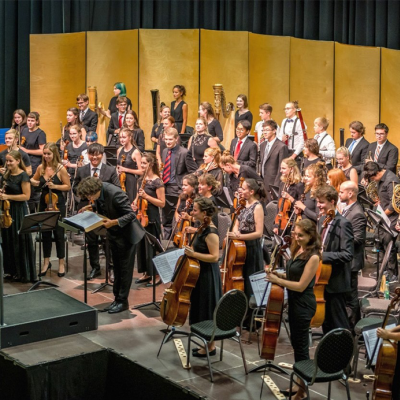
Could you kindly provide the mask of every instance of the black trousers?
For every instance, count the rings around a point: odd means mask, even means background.
[[[93,231],[89,231],[91,232],[86,233],[86,239],[88,247],[89,259],[92,269],[96,269],[100,270],[99,253],[99,235],[98,235]]]
[[[393,245],[389,256],[388,264],[386,268],[390,275],[394,275],[398,276],[398,269],[397,252],[395,244],[397,237],[394,237],[390,234],[386,232],[381,229],[379,232],[379,237],[383,246],[385,252],[390,242],[393,241]]]
[[[164,239],[169,238],[172,230],[172,225],[173,219],[177,204],[179,195],[179,187],[175,184],[171,184],[167,183],[165,186],[166,204],[162,211],[162,222],[164,230]]]
[[[361,319],[360,308],[358,297],[358,271],[351,271],[351,291],[346,294],[346,304],[349,321],[351,329],[353,330],[358,321]]]
[[[322,326],[323,332],[325,334],[336,328],[342,328],[350,330],[350,325],[346,309],[346,293],[330,293],[325,290],[324,297],[326,302],[325,305],[325,318],[324,322]]]

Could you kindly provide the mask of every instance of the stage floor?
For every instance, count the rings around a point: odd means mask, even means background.
[[[152,369],[163,376],[167,376],[181,386],[190,388],[197,393],[210,399],[233,399],[237,400],[259,399],[263,372],[256,372],[245,375],[238,344],[229,340],[224,343],[224,360],[219,363],[219,353],[213,358],[214,383],[210,383],[207,362],[203,359],[191,358],[191,370],[183,369],[179,356],[172,341],[164,345],[160,358],[156,357],[163,335],[162,330],[166,328],[159,315],[158,311],[152,306],[138,310],[131,308],[136,305],[151,301],[152,289],[133,283],[129,298],[130,310],[118,314],[98,313],[99,330],[35,343],[3,350],[5,354],[30,363],[66,357],[67,353],[74,354],[79,353],[85,346],[98,345],[111,348],[146,367]],[[82,271],[83,257],[79,246],[70,244],[69,272],[61,279],[57,275],[58,264],[56,260],[52,261],[54,270],[43,279],[58,284],[60,290],[83,302],[83,275]],[[102,276],[88,283],[88,304],[100,310],[113,301],[112,288],[108,287],[102,291],[95,294],[90,293],[104,282],[104,260],[102,260]],[[276,363],[284,362],[293,364],[293,353],[285,329],[282,328],[277,349]],[[251,344],[245,343],[244,348],[249,370],[265,362],[258,357],[256,337],[254,333]],[[367,390],[372,392],[372,382],[362,379],[360,384],[350,383],[350,387],[352,399],[365,399]],[[327,397],[328,384],[316,384],[311,387],[311,399],[322,399]],[[289,387],[289,377],[269,370],[268,373],[281,390]],[[17,293],[28,290],[29,284],[5,282],[5,294]],[[346,398],[345,386],[335,381],[332,385],[332,399],[341,399]],[[360,358],[358,377],[369,373],[364,367],[365,361]],[[270,399],[274,398],[268,387],[264,385],[262,398]],[[157,299],[161,300],[164,284],[157,287]],[[309,353],[313,356],[318,341],[314,341]],[[181,338],[186,348],[187,338]],[[247,339],[248,334],[245,330],[243,338]],[[139,276],[135,269],[134,280]],[[188,330],[186,325],[182,330]]]

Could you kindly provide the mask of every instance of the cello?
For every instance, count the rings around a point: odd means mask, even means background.
[[[325,302],[324,295],[325,287],[328,283],[331,275],[332,269],[332,265],[323,263],[321,259],[318,268],[316,272],[315,280],[315,284],[313,290],[316,300],[316,311],[310,323],[310,328],[319,328],[323,324],[325,317]],[[335,210],[329,210],[325,219],[322,224],[322,228],[325,229],[328,225],[335,217]]]
[[[163,321],[169,326],[183,326],[187,318],[190,306],[190,301],[191,293],[197,282],[200,272],[200,262],[196,259],[183,255],[178,260],[174,274],[171,280],[171,284],[169,288],[165,290],[160,306],[160,314]],[[211,219],[206,216],[203,223],[198,229],[191,239],[190,246],[192,246],[197,235],[201,233],[210,224]]]
[[[0,227],[3,228],[9,228],[13,222],[12,218],[10,214],[10,201],[8,200],[0,200]],[[2,187],[0,191],[2,193],[4,193],[6,186],[6,181],[4,181]]]
[[[146,199],[144,199],[140,196],[139,195],[137,206],[138,207],[137,214],[137,218],[141,224],[144,228],[148,226],[148,217],[147,213],[148,203]],[[143,176],[142,184],[141,185],[141,189],[144,190],[146,183],[146,178],[150,164],[149,164]]]
[[[190,222],[188,220],[184,219],[181,218],[175,228],[176,232],[173,236],[173,242],[176,246],[177,248],[181,248],[189,243],[188,242],[186,231],[184,234],[185,229],[190,226]],[[193,198],[188,198],[186,201],[185,210],[184,208],[183,212],[188,213],[193,203]]]

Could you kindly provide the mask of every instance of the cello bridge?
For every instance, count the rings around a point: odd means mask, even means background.
[[[176,291],[172,289],[165,289],[165,293],[172,293],[172,294],[176,293]]]

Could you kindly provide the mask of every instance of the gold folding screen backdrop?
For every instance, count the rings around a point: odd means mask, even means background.
[[[227,101],[236,102],[237,94],[248,94],[250,108],[254,117],[254,123],[258,121],[258,106],[264,102],[270,102],[274,108],[273,117],[279,124],[284,116],[284,104],[290,100],[298,100],[309,131],[309,137],[313,136],[313,120],[319,116],[326,116],[331,122],[329,130],[339,145],[339,128],[344,127],[348,138],[348,124],[353,120],[361,120],[367,127],[367,139],[374,142],[374,125],[381,121],[387,123],[390,129],[390,140],[400,147],[400,138],[396,131],[397,97],[400,87],[400,79],[397,74],[400,58],[400,51],[282,37],[259,35],[246,32],[195,30],[133,30],[129,31],[98,32],[48,35],[31,35],[31,109],[41,113],[42,126],[49,140],[57,140],[59,136],[59,121],[65,122],[66,109],[75,105],[77,93],[86,91],[87,86],[98,86],[98,100],[107,105],[113,94],[113,84],[118,81],[126,82],[127,93],[139,115],[140,125],[145,130],[147,148],[152,148],[150,133],[152,124],[151,89],[159,89],[162,101],[168,104],[172,101],[172,87],[176,84],[183,84],[187,90],[186,100],[189,106],[188,124],[194,127],[199,101],[214,102],[212,84],[223,83]]]

